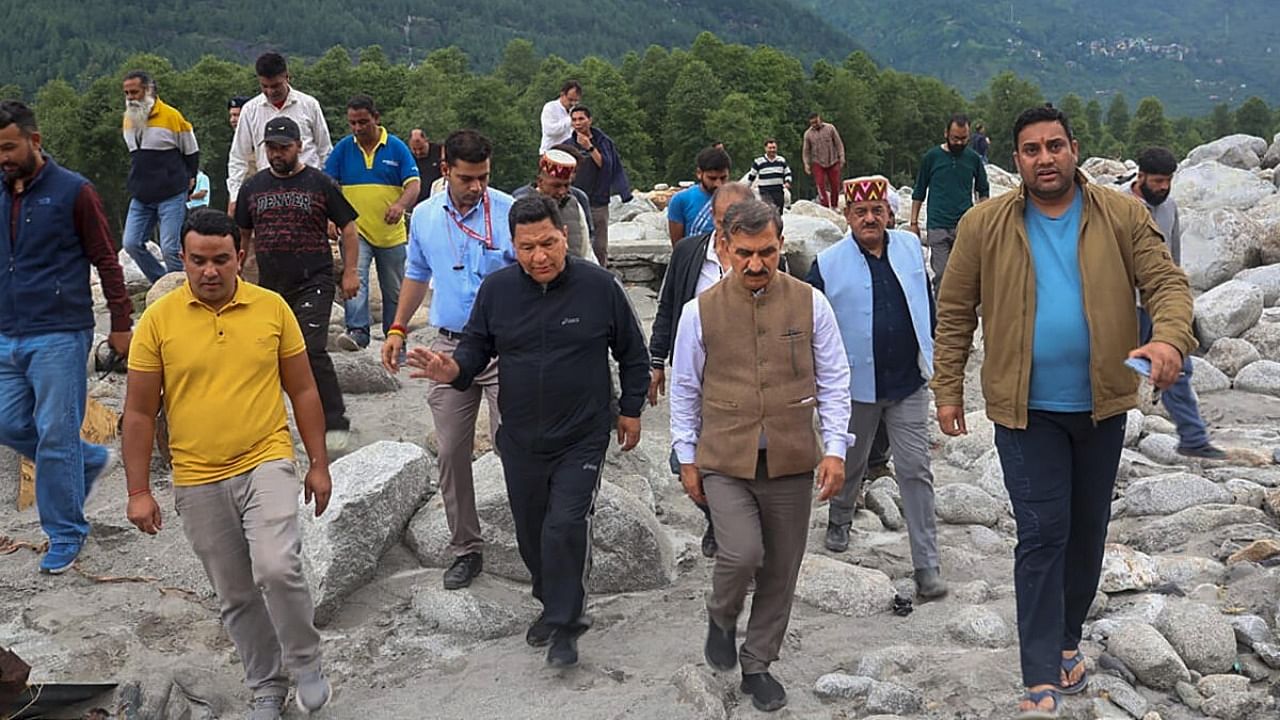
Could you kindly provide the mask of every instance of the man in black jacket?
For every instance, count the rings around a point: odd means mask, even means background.
[[[732,182],[720,186],[713,195],[712,210],[716,231],[688,237],[679,240],[673,249],[661,289],[658,308],[651,331],[649,351],[652,365],[648,398],[650,405],[656,405],[658,396],[665,393],[665,366],[672,358],[676,330],[683,307],[686,303],[717,282],[723,273],[724,264],[719,255],[717,238],[725,212],[733,203],[754,198],[751,188],[744,183]],[[709,509],[706,504],[697,504],[707,519],[707,528],[703,536],[701,545],[704,556],[712,557],[716,554],[717,546]],[[671,468],[674,474],[680,474],[673,449],[671,457]]]
[[[518,263],[493,273],[481,283],[463,339],[451,357],[415,346],[406,362],[417,370],[410,377],[426,377],[464,390],[496,355],[500,382],[499,407],[504,420],[497,437],[520,553],[532,576],[533,594],[545,607],[525,637],[533,647],[550,644],[546,663],[559,668],[577,664],[577,637],[589,627],[584,613],[587,573],[590,563],[590,522],[609,438],[612,394],[608,353],[618,362],[621,385],[617,437],[622,450],[629,451],[638,443],[647,380],[648,357],[641,328],[624,289],[611,273],[578,258],[567,257],[567,233],[556,203],[540,194],[518,199],[508,215]]]

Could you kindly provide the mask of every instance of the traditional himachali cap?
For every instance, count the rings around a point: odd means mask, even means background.
[[[576,168],[577,162],[573,156],[562,150],[550,149],[540,159],[540,171],[555,179],[567,180],[572,176]]]
[[[888,202],[889,186],[888,179],[880,175],[864,176],[847,180],[842,185],[847,203],[881,200]]]

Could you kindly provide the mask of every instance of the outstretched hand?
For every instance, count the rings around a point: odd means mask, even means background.
[[[410,373],[410,378],[424,378],[443,383],[451,383],[459,376],[460,369],[455,360],[450,356],[443,353],[436,352],[424,347],[414,347],[408,352],[405,364],[414,369]]]

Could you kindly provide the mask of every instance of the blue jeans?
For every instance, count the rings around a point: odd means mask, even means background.
[[[1191,386],[1192,363],[1191,357],[1185,357],[1181,374],[1175,383],[1160,394],[1162,402],[1176,426],[1181,448],[1200,448],[1209,444],[1210,440],[1207,432],[1206,425],[1199,412],[1198,401]],[[1142,344],[1150,342],[1153,330],[1151,318],[1145,308],[1139,308],[1139,326]]]
[[[360,289],[356,296],[344,302],[345,322],[349,332],[358,335],[364,344],[368,344],[371,319],[369,300],[369,274],[371,262],[376,262],[382,303],[382,328],[385,333],[394,322],[398,306],[398,299],[405,272],[407,244],[403,243],[393,247],[375,247],[360,236],[357,269],[360,282]]]
[[[20,336],[0,335],[0,442],[36,462],[36,498],[41,524],[51,543],[80,543],[88,535],[89,525],[83,514],[83,507],[93,482],[107,461],[107,448],[82,441],[80,434],[86,407],[87,358],[93,335],[91,329]]]
[[[123,247],[151,283],[168,273],[182,271],[180,230],[186,214],[187,192],[153,203],[145,203],[133,198],[129,205],[124,233]],[[149,249],[147,245],[158,222],[160,230],[160,245],[164,261],[163,267]]]

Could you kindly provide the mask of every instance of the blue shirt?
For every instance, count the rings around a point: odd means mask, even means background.
[[[890,238],[886,236],[884,248],[879,258],[855,242],[866,261],[870,273],[872,289],[872,348],[874,361],[876,400],[886,402],[897,402],[909,396],[921,388],[925,382],[917,361],[920,350],[916,337],[906,296],[889,260],[888,249]],[[826,285],[819,263],[815,260],[805,281],[824,294]],[[936,323],[931,287],[925,282],[926,291],[929,295],[931,322]]]
[[[684,236],[687,237],[712,232],[714,227],[711,204],[711,195],[698,183],[672,196],[667,208],[668,221],[681,223],[684,228]]]
[[[479,286],[486,276],[516,261],[507,217],[514,200],[503,192],[490,188],[487,193],[492,233],[490,247],[470,236],[455,223],[456,214],[448,191],[435,194],[418,206],[411,216],[405,276],[412,280],[425,283],[435,279],[429,313],[430,325],[460,333],[467,323]],[[486,230],[484,204],[480,203],[459,220],[476,235],[483,237]]]
[[[381,128],[379,141],[372,154],[366,153],[353,135],[346,136],[335,146],[325,163],[324,171],[340,185],[344,195],[358,214],[356,222],[360,235],[374,247],[394,247],[405,243],[405,222],[388,223],[384,220],[387,209],[399,199],[405,186],[420,179],[416,160],[405,143]]]
[[[202,198],[196,199],[191,199],[190,195],[186,205],[188,209],[200,207],[207,207],[209,203],[210,178],[202,171],[197,171],[196,180],[194,187],[190,194],[194,194],[204,190],[205,194]]]
[[[1032,362],[1028,404],[1031,409],[1055,412],[1086,412],[1092,409],[1089,330],[1085,315],[1078,251],[1083,191],[1076,187],[1074,202],[1062,216],[1054,218],[1044,215],[1029,201],[1026,206],[1025,224],[1032,257],[1035,277],[1035,311]]]

